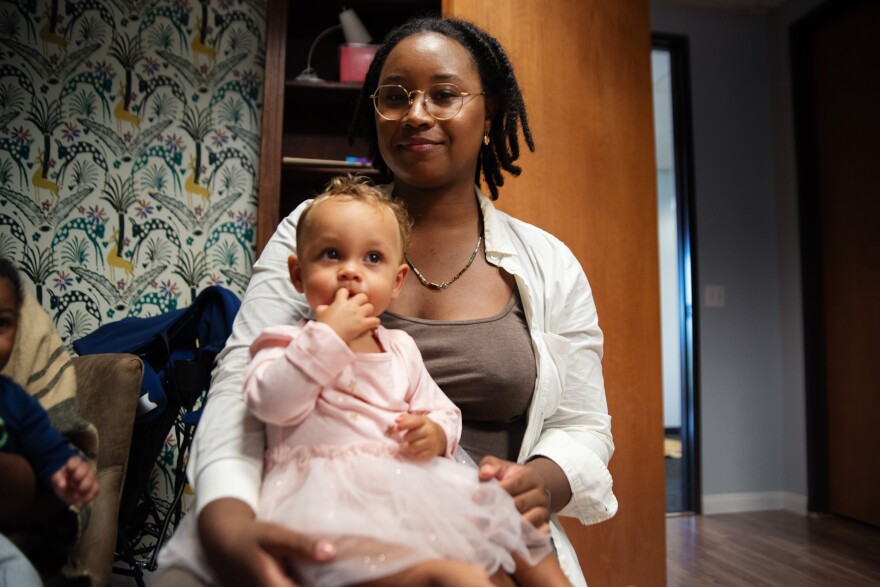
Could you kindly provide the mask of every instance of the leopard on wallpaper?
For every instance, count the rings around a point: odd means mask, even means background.
[[[67,344],[106,323],[123,317],[155,315],[189,305],[203,287],[220,284],[243,296],[254,260],[257,176],[264,57],[265,0],[17,0],[0,2],[0,254],[16,261],[36,297],[53,317],[63,339]]]

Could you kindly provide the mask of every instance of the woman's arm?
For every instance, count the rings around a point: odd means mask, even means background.
[[[232,335],[220,355],[213,373],[211,389],[192,446],[188,468],[188,475],[196,490],[196,511],[203,547],[216,572],[223,575],[252,577],[253,581],[242,581],[238,584],[272,585],[257,578],[265,575],[254,572],[255,561],[268,559],[252,556],[256,548],[265,553],[266,535],[284,529],[254,521],[262,474],[262,460],[265,447],[265,425],[249,414],[242,397],[242,389],[250,344],[263,329],[272,324],[293,324],[306,315],[307,306],[290,283],[286,260],[295,248],[295,220],[302,207],[281,222],[257,263],[234,325]]]
[[[538,404],[543,416],[540,434],[527,458],[538,467],[536,456],[551,460],[567,478],[570,492],[559,494],[551,487],[553,509],[563,515],[575,517],[586,523],[595,523],[614,516],[618,504],[612,492],[612,481],[607,466],[614,449],[602,371],[603,337],[591,288],[579,263],[572,253],[560,243],[554,258],[556,265],[550,273],[556,277],[546,284],[543,292],[544,320],[543,340],[552,376],[543,382],[542,401]]]
[[[529,412],[529,420],[519,461],[527,463],[516,488],[528,494],[520,508],[540,507],[540,502],[549,505],[554,512],[577,518],[584,523],[595,523],[613,516],[617,507],[607,466],[614,448],[611,433],[602,370],[603,337],[590,285],[578,260],[562,242],[538,228],[505,216],[495,217],[493,208],[484,202],[488,222],[507,222],[517,253],[513,259],[501,261],[517,276],[519,286],[526,288],[523,299],[537,353],[539,378]],[[506,477],[520,470],[509,462],[502,466],[496,461],[486,472],[485,476]]]

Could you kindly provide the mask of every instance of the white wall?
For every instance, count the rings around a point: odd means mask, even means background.
[[[799,244],[788,62],[788,26],[819,0],[791,0],[768,15],[670,4],[652,0],[652,30],[686,35],[690,42],[696,201],[695,205],[700,306],[700,387],[702,446],[702,484],[705,513],[777,507],[805,508],[806,454]],[[702,299],[706,284],[725,286],[725,307],[706,307]]]

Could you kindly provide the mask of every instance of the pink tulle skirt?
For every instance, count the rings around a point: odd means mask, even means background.
[[[511,497],[496,482],[480,483],[476,469],[446,458],[435,458],[425,463],[414,463],[397,458],[385,444],[374,444],[340,447],[290,447],[282,445],[268,451],[258,517],[288,526],[300,532],[331,540],[337,545],[337,554],[331,563],[313,564],[297,559],[291,572],[306,585],[349,585],[393,574],[427,560],[452,559],[480,565],[491,574],[500,569],[511,572],[516,568],[511,554],[517,554],[528,564],[535,564],[552,551],[550,538],[522,520]]]

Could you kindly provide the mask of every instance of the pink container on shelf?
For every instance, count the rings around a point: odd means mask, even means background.
[[[363,82],[369,67],[378,49],[378,45],[366,44],[341,44],[340,49],[340,81],[347,82]]]

